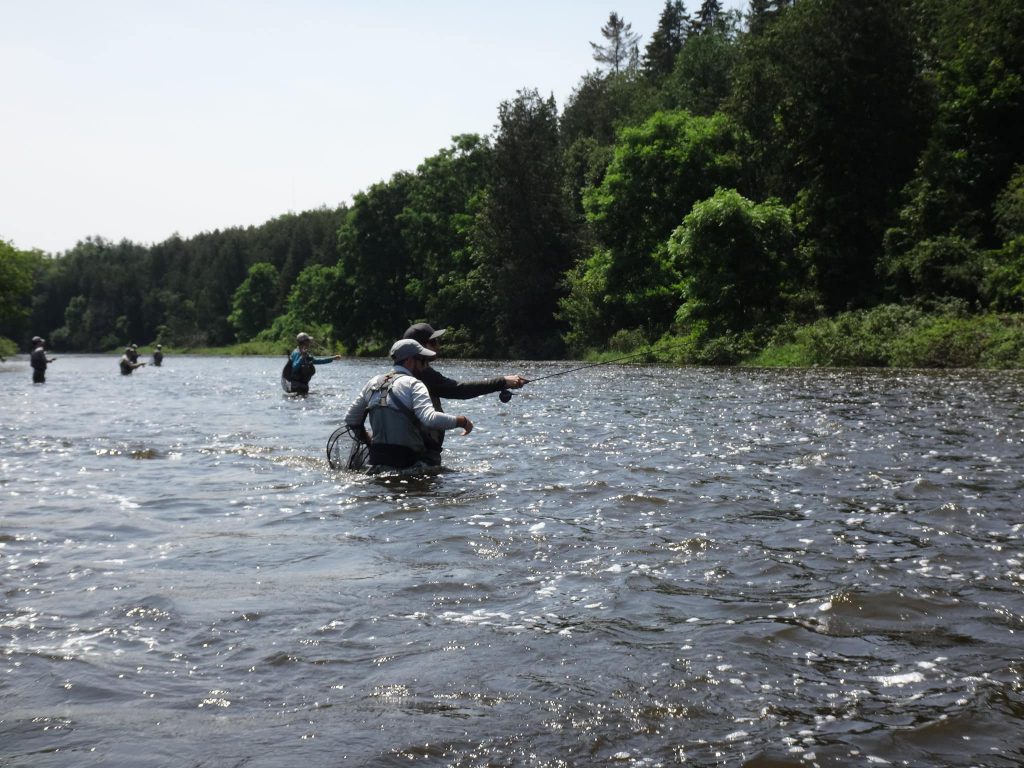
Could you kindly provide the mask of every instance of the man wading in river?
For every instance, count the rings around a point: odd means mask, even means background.
[[[373,377],[352,404],[345,417],[345,422],[359,440],[369,443],[369,461],[372,473],[376,467],[408,469],[437,467],[439,463],[428,450],[424,438],[424,430],[444,430],[463,428],[468,435],[473,429],[473,423],[464,415],[453,416],[434,409],[427,387],[416,378],[435,354],[413,339],[401,339],[391,347],[390,353],[395,364],[391,372]],[[371,431],[368,435],[363,422],[369,416]]]
[[[315,339],[306,333],[301,331],[296,338],[297,345],[290,355],[290,366],[286,366],[282,375],[283,379],[287,382],[286,391],[305,395],[309,390],[309,382],[316,371],[315,366],[341,360],[341,355],[336,355],[325,357],[314,357],[311,353],[310,348]]]
[[[45,350],[45,340],[38,336],[32,338],[33,349],[30,356],[30,363],[33,370],[33,383],[45,383],[45,372],[48,364],[53,362],[57,359],[47,357]]]
[[[465,400],[491,393],[520,388],[529,381],[521,375],[509,375],[472,382],[459,382],[447,377],[432,367],[429,359],[415,376],[426,385],[435,411],[442,411],[440,398]],[[414,340],[431,352],[431,359],[440,352],[440,339],[447,329],[435,329],[427,323],[416,323],[407,329],[403,338]],[[441,430],[428,430],[425,439],[428,454],[432,462],[440,466],[445,432]]]

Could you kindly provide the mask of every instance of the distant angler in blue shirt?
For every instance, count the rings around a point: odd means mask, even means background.
[[[302,394],[308,393],[310,380],[316,371],[315,366],[321,364],[327,364],[341,359],[341,355],[318,358],[311,355],[309,348],[315,340],[309,334],[302,332],[296,336],[297,346],[292,352],[282,372],[282,386],[286,392]]]

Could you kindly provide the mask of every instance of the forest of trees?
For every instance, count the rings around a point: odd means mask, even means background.
[[[527,87],[499,105],[493,135],[459,135],[412,172],[401,172],[356,194],[350,206],[289,214],[256,227],[228,229],[148,246],[89,238],[62,255],[22,252],[0,239],[0,333],[25,350],[30,335],[42,333],[57,350],[104,351],[135,342],[197,348],[257,340],[286,347],[301,328],[350,354],[379,354],[413,321],[449,327],[445,351],[454,355],[541,358],[647,347],[672,362],[718,363],[773,359],[796,364],[1024,364],[1024,5],[1015,0],[751,0],[745,13],[727,13],[716,0],[688,9],[682,0],[666,0],[654,33],[645,43],[615,11],[591,42],[596,68],[583,75],[561,112],[554,99]]]

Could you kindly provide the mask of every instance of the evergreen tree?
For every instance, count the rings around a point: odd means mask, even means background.
[[[646,74],[653,79],[658,80],[668,76],[673,70],[676,58],[686,40],[691,23],[682,0],[667,0],[660,16],[658,26],[646,48],[644,56],[644,67]]]
[[[737,57],[737,46],[723,34],[706,34],[690,36],[677,58],[675,69],[662,86],[663,98],[668,106],[674,109],[685,109],[700,115],[711,115],[718,111],[731,92],[733,70]]]
[[[632,32],[631,26],[614,11],[609,14],[608,22],[601,28],[601,32],[606,41],[604,45],[591,42],[594,58],[597,62],[607,65],[612,74],[618,74],[623,71],[635,68],[638,60],[638,44],[640,36]]]
[[[703,0],[693,22],[693,32],[698,35],[715,32],[725,32],[726,18],[720,0]]]
[[[925,42],[928,58],[934,63],[928,73],[937,100],[929,137],[913,177],[904,190],[898,225],[887,232],[884,270],[900,295],[953,296],[970,300],[977,299],[977,275],[985,272],[989,249],[999,248],[1003,239],[996,224],[995,205],[1020,163],[1024,162],[1024,67],[1024,8],[1018,0],[966,0],[954,4],[931,0],[919,3],[934,18]]]
[[[753,35],[759,35],[763,34],[770,22],[771,16],[771,8],[772,0],[750,0],[747,16],[748,32]]]
[[[879,286],[875,270],[884,232],[891,220],[896,194],[910,176],[923,140],[921,129],[921,95],[912,36],[905,7],[890,0],[821,0],[797,4],[778,16],[766,34],[745,41],[742,61],[735,70],[730,108],[755,138],[760,172],[758,199],[774,195],[793,205],[805,252],[811,254],[824,307],[831,312],[876,302]]]
[[[493,148],[492,182],[475,225],[476,269],[469,279],[480,287],[475,294],[489,305],[494,331],[492,354],[520,357],[546,357],[561,353],[561,343],[555,317],[563,277],[575,256],[573,219],[562,189],[562,164],[555,99],[541,99],[535,90],[520,91],[515,100],[502,103],[499,109],[499,125]]]
[[[398,223],[398,218],[407,207],[415,180],[411,173],[401,172],[394,175],[390,181],[377,183],[354,197],[353,206],[346,221],[338,231],[341,279],[348,285],[349,297],[347,305],[338,306],[332,323],[339,338],[348,350],[376,352],[388,346],[404,330],[406,319],[419,314],[414,298],[408,295],[407,286],[415,270],[409,248]]]

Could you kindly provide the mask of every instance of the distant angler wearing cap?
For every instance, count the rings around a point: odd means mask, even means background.
[[[45,383],[45,374],[48,364],[54,362],[57,358],[48,358],[45,351],[45,339],[38,336],[34,336],[31,341],[33,347],[30,356],[30,364],[33,370],[33,383]]]
[[[429,361],[416,375],[427,387],[435,410],[442,411],[441,398],[449,399],[466,400],[507,389],[519,389],[529,381],[521,375],[509,375],[470,382],[458,382],[445,376],[433,368]],[[407,329],[403,338],[415,340],[435,355],[440,353],[440,341],[447,329],[435,329],[427,323],[416,323]],[[431,431],[426,437],[428,450],[439,465],[443,448],[444,435],[442,431]]]
[[[473,428],[472,422],[464,415],[454,416],[435,410],[426,387],[417,377],[435,354],[414,339],[400,339],[392,345],[390,352],[394,365],[392,371],[372,377],[349,408],[344,421],[361,440],[369,443],[369,462],[371,467],[412,468],[418,466],[429,467],[438,465],[429,452],[425,440],[425,430],[441,431],[458,428],[469,434]],[[364,427],[367,417],[370,423],[370,432]]]
[[[130,375],[138,368],[143,367],[147,364],[143,362],[138,362],[137,347],[128,346],[119,361],[120,371],[122,375]]]
[[[290,369],[286,368],[285,372],[290,374],[286,378],[289,383],[288,391],[302,394],[308,392],[308,383],[316,371],[315,365],[326,364],[342,359],[340,355],[324,357],[313,357],[309,349],[315,340],[308,333],[302,332],[297,335],[296,340],[297,345],[290,355],[291,364]]]

